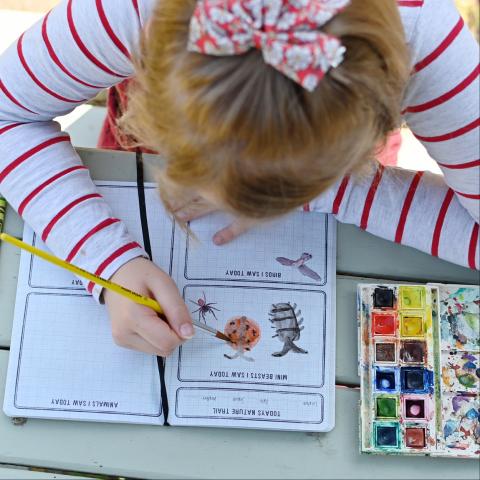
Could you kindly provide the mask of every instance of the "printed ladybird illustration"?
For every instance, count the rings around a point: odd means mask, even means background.
[[[276,261],[285,266],[289,266],[293,268],[298,270],[301,274],[310,278],[317,281],[321,280],[320,275],[304,264],[313,258],[312,254],[304,252],[297,260],[292,260],[285,257],[277,257]]]
[[[254,359],[245,355],[245,351],[250,351],[259,342],[261,335],[261,331],[259,325],[253,320],[244,316],[237,316],[230,319],[226,324],[224,330],[225,335],[229,337],[231,342],[230,346],[237,352],[232,356],[225,354],[224,355],[227,359],[243,358],[248,361],[254,361]]]

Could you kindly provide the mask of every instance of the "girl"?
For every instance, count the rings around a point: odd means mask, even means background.
[[[65,0],[9,47],[0,60],[0,191],[57,255],[143,294],[155,297],[165,309],[169,324],[163,322],[152,312],[106,291],[104,297],[112,322],[113,336],[119,345],[163,356],[194,334],[188,311],[171,279],[145,258],[145,254],[102,199],[68,140],[51,118],[68,112],[103,89],[135,76],[129,92],[129,106],[120,123],[124,133],[135,137],[142,146],[161,152],[168,162],[161,170],[161,191],[167,205],[182,222],[221,207],[238,218],[213,238],[218,245],[230,240],[253,223],[299,208],[333,213],[339,221],[355,224],[372,233],[472,268],[478,267],[479,174],[478,47],[450,0],[122,0]],[[444,171],[444,177],[378,166],[370,162],[377,146],[401,122],[400,114]],[[98,301],[102,290],[90,283],[86,287]]]

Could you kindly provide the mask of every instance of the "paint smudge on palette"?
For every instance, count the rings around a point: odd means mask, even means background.
[[[480,354],[464,352],[444,352],[442,355],[442,380],[445,390],[450,391],[462,391],[475,393],[480,391]]]
[[[443,443],[449,448],[465,451],[473,451],[480,454],[480,397],[477,395],[457,395],[445,396],[443,400]]]
[[[440,309],[442,349],[452,349],[480,351],[480,288],[462,288],[448,288],[441,292],[439,300]]]

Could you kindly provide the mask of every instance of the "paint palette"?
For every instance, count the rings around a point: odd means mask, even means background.
[[[480,451],[480,288],[475,286],[425,285],[358,285],[359,353],[359,374],[361,378],[361,451],[367,453],[392,454],[415,454],[479,458]]]

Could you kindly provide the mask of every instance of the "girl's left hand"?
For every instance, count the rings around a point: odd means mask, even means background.
[[[181,221],[186,222],[194,220],[219,210],[219,208],[201,196],[196,196],[181,204],[175,205],[169,204],[175,216]],[[256,225],[261,223],[257,220],[236,217],[229,225],[215,233],[212,239],[215,244],[219,246],[230,242]]]

